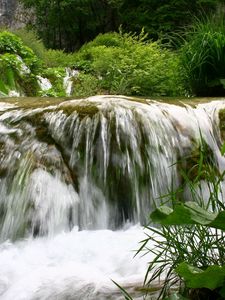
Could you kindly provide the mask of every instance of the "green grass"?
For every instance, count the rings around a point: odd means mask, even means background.
[[[185,35],[177,39],[178,44],[181,42],[180,56],[183,70],[183,80],[189,93],[199,96],[208,96],[225,95],[225,67],[224,69],[225,61],[225,19],[223,14],[209,17],[205,17],[202,19],[196,19],[191,26],[187,27],[186,30]]]
[[[222,185],[225,172],[220,174],[215,166],[216,164],[208,154],[204,141],[202,139],[199,159],[189,172],[185,171],[181,172],[183,179],[183,185],[161,198],[163,205],[159,207],[155,206],[155,210],[150,214],[150,224],[145,228],[146,238],[141,241],[141,246],[135,255],[149,255],[154,258],[150,261],[145,276],[143,285],[146,290],[146,296],[148,296],[148,291],[157,281],[161,288],[159,292],[155,297],[158,299],[165,299],[170,300],[174,299],[211,300],[211,299],[218,300],[224,299],[225,261],[225,253],[224,249],[225,241],[225,206],[223,202]],[[208,189],[208,197],[203,199],[201,193],[203,179]],[[188,187],[190,194],[191,202],[187,202],[181,201]],[[194,168],[198,169],[194,177],[190,175]],[[224,153],[224,145],[221,152]],[[156,223],[156,227],[153,227],[153,223]]]

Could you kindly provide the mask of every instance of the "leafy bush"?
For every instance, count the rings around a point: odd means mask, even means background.
[[[94,95],[100,93],[99,82],[99,80],[95,77],[89,74],[86,74],[81,72],[75,80],[74,78],[74,87],[73,96],[80,97],[86,97]]]
[[[92,41],[82,47],[82,50],[86,48],[89,48],[98,46],[115,47],[122,47],[124,39],[122,34],[119,34],[115,32],[109,32],[111,33],[100,34]]]
[[[8,95],[12,90],[23,94],[30,95],[36,95],[38,87],[35,75],[41,70],[41,65],[40,61],[34,53],[29,47],[25,46],[20,38],[15,35],[11,33],[3,30],[0,34],[0,81],[1,91],[4,95]]]
[[[33,31],[22,28],[23,29],[18,29],[12,32],[14,34],[21,39],[22,42],[24,46],[31,48],[34,53],[37,57],[43,61],[45,58],[46,53],[47,51],[41,39],[38,38],[37,34]]]
[[[225,61],[225,21],[223,15],[219,16],[208,17],[203,20],[196,20],[193,25],[188,27],[185,38],[182,42],[183,44],[180,52],[181,62],[184,69],[183,77],[186,87],[190,94],[201,96],[221,95],[225,95],[225,67],[224,69]]]
[[[40,62],[37,57],[34,53],[29,47],[25,46],[20,38],[10,32],[4,31],[0,33],[0,54],[10,53],[11,54],[17,55],[22,58],[25,64],[30,68],[32,72],[37,72],[40,66]]]
[[[37,34],[33,31],[25,29],[20,29],[13,31],[13,33],[20,38],[24,45],[29,47],[34,53],[42,62],[43,64],[49,68],[68,67],[73,67],[75,58],[75,55],[73,54],[66,53],[62,50],[60,50],[46,49],[44,45],[42,40],[38,38]]]
[[[103,35],[98,36],[94,41],[81,48],[77,55],[76,66],[82,69],[86,72],[90,72],[96,77],[101,79],[100,85],[101,89],[108,91],[109,93],[116,94],[148,96],[153,96],[161,95],[173,96],[183,94],[183,88],[180,80],[179,65],[179,56],[166,49],[161,47],[159,43],[146,41],[146,36],[143,32],[139,35],[124,34],[120,32]]]
[[[47,50],[43,59],[45,65],[50,68],[53,67],[53,68],[62,67],[69,67],[73,68],[75,64],[75,58],[76,60],[75,54],[66,53],[62,50],[54,50],[50,49],[48,50]]]
[[[41,91],[38,93],[42,96],[57,97],[62,97],[66,96],[65,90],[63,84],[63,80],[66,75],[66,73],[65,68],[59,67],[57,68],[48,68],[43,71],[41,75],[45,78],[49,79],[52,85],[52,88],[46,92],[47,91]]]

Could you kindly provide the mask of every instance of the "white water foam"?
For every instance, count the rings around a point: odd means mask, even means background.
[[[43,77],[37,75],[36,78],[37,76],[38,83],[42,91],[46,91],[52,88],[52,84],[51,83],[47,78],[43,78]]]
[[[81,100],[68,101],[61,104],[56,108],[52,107],[24,110],[20,109],[7,111],[7,106],[0,106],[0,110],[4,112],[0,117],[3,149],[1,165],[8,176],[1,178],[1,202],[5,210],[4,226],[1,232],[3,242],[0,246],[0,299],[7,300],[80,300],[123,299],[111,279],[116,280],[121,286],[138,285],[142,283],[147,266],[147,261],[152,261],[149,256],[133,259],[134,251],[139,248],[138,242],[143,239],[141,227],[131,227],[126,230],[111,231],[106,228],[119,228],[109,224],[120,210],[112,207],[113,201],[105,195],[107,174],[114,163],[124,178],[133,179],[120,199],[127,196],[129,190],[133,190],[134,208],[135,212],[132,220],[135,224],[149,213],[152,199],[164,194],[174,181],[179,182],[178,169],[172,170],[169,166],[198,147],[201,135],[212,152],[221,172],[225,169],[224,158],[221,154],[216,110],[225,106],[224,102],[200,105],[195,109],[189,106],[183,107],[153,102],[145,104],[130,101],[123,97],[106,97],[102,96]],[[36,135],[37,131],[34,122],[29,123],[29,119],[35,119],[42,130],[45,125],[51,137],[63,151],[64,158],[54,144],[48,144]],[[97,114],[80,118],[75,110],[92,104],[100,110]],[[76,195],[71,174],[73,170],[80,185]],[[62,109],[68,105],[75,106],[73,114],[67,115]],[[78,224],[85,230],[79,231],[75,228],[69,233],[70,226]],[[21,237],[31,237],[12,243],[6,240]],[[99,162],[93,176],[91,172],[93,163]],[[31,238],[32,234],[47,234],[43,237]],[[140,178],[146,178],[149,177],[145,188]],[[116,140],[116,146],[111,152],[110,145]],[[110,128],[114,128],[114,136],[110,136]],[[117,192],[115,187],[110,196],[114,196]],[[31,230],[33,225],[38,230]],[[27,207],[31,213],[27,215]],[[102,229],[97,231],[86,229]],[[42,113],[41,123],[39,113]],[[129,220],[128,216],[124,222]]]
[[[79,76],[79,72],[78,70],[74,70],[69,68],[67,68],[65,69],[66,75],[63,80],[63,86],[67,96],[71,96],[73,88],[73,79],[74,79]]]
[[[147,268],[147,263],[151,258],[148,256],[134,258],[135,251],[141,246],[137,243],[143,239],[143,230],[138,225],[125,230],[115,231],[106,230],[92,231],[79,231],[75,227],[71,233],[62,233],[50,239],[46,238],[41,238],[25,240],[15,243],[6,242],[0,245],[0,296],[1,300],[51,300],[56,299],[60,300],[71,299],[123,299],[111,279],[123,286],[134,285],[141,285]]]

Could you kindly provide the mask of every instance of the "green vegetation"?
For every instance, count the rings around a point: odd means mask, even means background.
[[[0,33],[0,84],[1,95],[8,95],[12,91],[17,91],[23,94],[31,95],[35,93],[37,89],[37,85],[35,79],[35,74],[39,73],[40,67],[40,61],[31,49],[24,45],[20,39],[14,35],[8,32],[4,31]]]
[[[148,9],[146,1],[131,3],[131,9],[122,17],[128,21],[135,14],[139,18],[142,11],[148,12],[150,7],[157,15],[143,14],[143,22],[139,21],[146,29],[137,28],[140,33],[125,32],[128,28],[125,21],[118,31],[96,34],[102,28],[106,28],[100,32],[109,30],[103,21],[107,15],[104,6],[99,14],[103,13],[102,20],[98,20],[102,25],[87,36],[85,32],[81,34],[79,42],[69,38],[70,34],[75,34],[67,23],[53,23],[60,21],[56,17],[56,13],[66,18],[66,22],[72,22],[66,17],[69,10],[74,11],[74,4],[81,15],[74,18],[74,26],[79,25],[75,22],[90,15],[88,11],[92,8],[92,12],[96,16],[98,5],[103,4],[100,0],[92,7],[93,2],[61,1],[51,2],[48,14],[44,11],[45,1],[24,1],[26,5],[34,8],[43,15],[37,15],[37,23],[35,28],[43,31],[45,45],[47,39],[53,49],[47,49],[42,41],[35,32],[22,29],[12,32],[0,32],[0,66],[2,76],[0,83],[1,95],[9,95],[12,90],[24,95],[33,96],[63,96],[85,97],[100,94],[118,94],[147,97],[164,96],[223,96],[225,92],[225,22],[222,8],[221,13],[215,12],[219,4],[223,6],[223,1],[194,1],[190,4],[186,1],[170,1],[166,4],[159,1],[152,1]],[[125,4],[127,0],[118,0],[114,1],[106,1],[105,5],[113,11],[117,11],[117,20],[121,17],[119,11]],[[195,18],[191,25],[184,16],[185,11],[194,12],[198,15],[200,11],[204,11],[204,17]],[[80,50],[71,53],[55,48],[75,49],[79,43]],[[45,19],[49,21],[46,29],[42,26]],[[54,33],[50,31],[46,32],[48,28],[54,25]],[[75,73],[66,71],[66,67],[76,71]],[[179,34],[171,31],[180,28]],[[96,36],[91,42],[84,42]],[[66,42],[75,44],[65,46]],[[167,23],[165,15],[169,13]],[[180,25],[185,25],[189,24],[181,29]],[[82,30],[85,23],[81,22]],[[37,26],[42,25],[41,29]]]
[[[161,283],[161,292],[155,297],[158,299],[181,299],[185,300],[225,299],[225,259],[224,246],[225,238],[224,234],[225,230],[225,208],[221,186],[225,174],[215,174],[210,161],[207,169],[204,165],[204,146],[201,151],[201,155],[197,165],[198,173],[196,177],[192,180],[184,173],[184,185],[177,190],[173,191],[163,199],[166,199],[164,204],[153,211],[150,216],[151,222],[162,225],[159,229],[147,225],[147,237],[143,241],[138,253],[153,254],[154,258],[150,263],[146,274],[144,283],[147,291],[160,278],[164,280]],[[202,179],[204,176],[208,189],[208,198],[204,200],[201,193]],[[190,191],[191,201],[185,202],[180,200],[187,187]]]
[[[224,69],[225,61],[225,20],[223,14],[210,17],[206,17],[201,21],[197,19],[192,25],[187,28],[185,35],[182,41],[180,52],[180,57],[184,72],[183,73],[186,88],[191,94],[205,96],[211,96],[224,95],[225,89],[225,67]]]
[[[89,72],[97,78],[99,78],[99,86],[104,92],[112,94],[137,95],[143,96],[148,95],[150,96],[163,95],[171,96],[183,94],[179,71],[179,57],[174,53],[162,47],[159,42],[146,41],[147,36],[142,32],[139,36],[121,33],[115,33],[100,35],[93,41],[83,46],[77,54],[77,67],[83,69],[84,72]]]
[[[190,24],[193,16],[200,16],[203,12],[208,13],[216,11],[219,4],[224,2],[224,0],[194,0],[190,1],[186,0],[118,0],[59,0],[55,1],[33,0],[20,0],[25,6],[33,9],[36,17],[33,25],[48,48],[61,49],[65,49],[68,51],[73,51],[81,47],[83,44],[92,40],[100,33],[105,33],[113,31],[117,31],[121,24],[126,32],[139,32],[144,27],[149,36],[155,40],[163,34],[176,31],[182,26]]]
[[[108,33],[104,35],[100,35],[93,41],[85,45],[76,53],[72,54],[68,54],[60,50],[47,50],[31,31],[26,34],[26,30],[21,30],[14,33],[19,35],[17,36],[11,33],[3,32],[0,35],[10,37],[4,40],[5,48],[2,45],[2,56],[1,54],[2,65],[5,69],[5,63],[14,64],[12,76],[8,75],[8,81],[1,84],[1,90],[7,95],[8,93],[4,87],[7,83],[11,90],[19,91],[26,95],[57,96],[65,96],[66,92],[63,80],[66,75],[65,66],[79,70],[76,75],[71,77],[72,85],[72,95],[76,97],[84,97],[96,94],[116,94],[148,96],[163,96],[161,95],[172,96],[179,95],[184,93],[179,72],[179,58],[176,54],[162,46],[159,42],[152,42],[147,39],[147,35],[143,32],[139,35],[121,33]],[[17,85],[15,82],[16,70],[21,70],[15,65],[20,63],[23,59],[24,70],[27,70],[27,76],[23,75]],[[38,87],[38,75],[50,80],[52,86],[42,90]],[[26,47],[29,44],[31,48]],[[3,70],[2,74],[5,75]]]
[[[162,230],[149,229],[152,231],[159,234],[161,238],[149,238],[149,240],[154,240],[160,248],[160,250],[153,250],[158,254],[150,266],[148,273],[153,270],[153,266],[156,267],[148,282],[149,285],[155,279],[155,275],[165,273],[165,282],[161,292],[162,297],[169,296],[174,285],[181,295],[186,297],[186,299],[224,299],[225,266],[224,245],[224,236],[225,226],[224,217],[225,215],[224,204],[217,199],[217,206],[212,213],[212,207],[204,207],[199,205],[194,202],[181,203],[175,204],[174,209],[164,206],[157,208],[151,215],[151,219],[155,222],[163,225]],[[167,261],[164,259],[168,256]]]
[[[44,59],[46,57],[48,52],[40,40],[37,39],[34,33],[23,30],[19,30],[15,34],[5,31],[0,32],[0,96],[14,96],[19,95],[34,96],[38,95],[43,96],[64,96],[66,95],[63,83],[63,79],[66,75],[65,68],[48,68],[48,66]],[[43,90],[40,85],[40,81],[42,77],[44,77],[51,80],[52,85],[53,86]],[[30,48],[26,45],[32,46]]]

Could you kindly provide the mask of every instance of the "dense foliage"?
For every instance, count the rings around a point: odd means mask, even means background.
[[[121,22],[126,30],[131,31],[140,31],[144,27],[151,37],[156,38],[156,39],[163,34],[173,32],[186,25],[191,23],[193,19],[193,16],[199,16],[206,13],[215,12],[216,8],[224,1],[210,0],[194,0],[190,1],[184,0],[138,0],[124,0],[121,9]]]
[[[65,78],[66,74],[65,68],[48,68],[44,58],[46,57],[48,52],[40,40],[39,41],[33,33],[22,30],[17,32],[17,35],[6,31],[0,32],[0,96],[65,96],[66,94],[63,78]],[[32,48],[28,47],[29,44]]]
[[[47,46],[51,48],[56,48],[65,49],[71,51],[79,47],[86,42],[94,38],[98,33],[102,32],[102,33],[113,30],[119,26],[117,9],[120,5],[120,0],[59,0],[55,1],[37,0],[22,0],[26,7],[30,7],[35,10],[36,18],[35,26]]]
[[[75,69],[80,73],[72,82],[77,87],[73,89],[73,95],[78,97],[104,93],[144,96],[201,96],[224,95],[225,77],[224,67],[225,63],[225,51],[224,10],[225,0],[197,0],[191,1],[181,0],[152,1],[140,0],[136,1],[118,0],[59,0],[55,1],[37,0],[21,0],[25,6],[32,8],[36,14],[35,22],[32,26],[37,32],[24,29],[13,32],[22,40],[25,45],[32,49],[38,60],[42,62],[43,70],[47,68],[67,68]],[[53,81],[53,71],[43,73],[49,74],[55,85],[57,81],[57,92],[51,95],[63,95],[63,86],[56,77]],[[10,49],[10,40],[7,40],[8,45]],[[8,53],[12,53],[9,48]],[[73,52],[75,48],[77,52]]]
[[[151,38],[157,39],[161,33],[171,32],[178,29],[179,27],[190,23],[194,15],[198,16],[203,13],[215,12],[219,4],[224,2],[224,0],[194,0],[190,1],[186,0],[118,0],[59,0],[55,1],[39,0],[20,0],[26,7],[30,7],[35,10],[36,19],[34,25],[47,46],[51,48],[56,48],[65,49],[70,52],[96,37],[100,33],[105,33],[111,31],[117,31],[120,24],[128,32],[140,32],[143,26]]]
[[[127,33],[121,28],[116,32],[100,34],[92,41],[83,45],[78,51],[70,53],[57,49],[47,49],[42,42],[33,31],[17,30],[12,34],[8,32],[2,32],[0,38],[0,66],[3,70],[1,86],[11,86],[11,89],[16,90],[16,82],[24,86],[25,95],[36,95],[38,92],[34,85],[27,84],[23,82],[34,82],[36,75],[45,77],[52,82],[52,87],[47,87],[45,93],[38,93],[41,95],[57,96],[70,95],[82,97],[98,94],[119,94],[139,96],[212,96],[225,94],[225,28],[225,23],[223,13],[196,20],[182,32],[171,35],[169,39],[170,43],[165,43],[160,40],[154,41],[150,39],[147,33],[142,29],[140,34]],[[75,72],[71,79],[73,88],[69,92],[65,92],[66,86],[64,80],[67,66]],[[26,66],[30,73],[21,73],[22,63]],[[5,94],[7,89],[3,88]]]
[[[70,86],[72,83],[71,95],[78,97],[84,97],[99,94],[118,94],[142,96],[169,96],[184,95],[184,91],[180,74],[180,60],[178,54],[167,49],[158,42],[153,42],[147,39],[147,35],[142,31],[139,35],[123,33],[124,32],[100,34],[92,41],[83,46],[79,51],[72,54],[65,53],[61,50],[47,50],[42,43],[33,32],[24,30],[16,30],[15,34],[7,33],[11,38],[3,52],[14,55],[18,52],[25,65],[30,69],[30,78],[35,78],[39,81],[41,77],[50,80],[51,84],[42,92],[35,89],[27,95],[63,96],[68,95],[65,82],[66,72],[65,68],[68,67],[76,75],[71,77],[71,81]],[[24,51],[32,54],[34,66],[29,62],[28,58],[23,56],[23,53],[17,51],[15,45],[17,42]],[[11,41],[15,47],[11,51]],[[12,90],[18,90],[13,84]],[[36,60],[38,68],[34,69]],[[4,57],[4,53],[0,57]]]
[[[36,93],[37,89],[37,83],[35,79],[35,75],[40,71],[41,65],[40,61],[33,51],[22,43],[21,39],[16,36],[15,35],[5,31],[0,33],[0,93],[3,95],[8,95],[12,91],[18,91],[24,93],[28,95],[32,95]]]
[[[224,95],[225,91],[225,20],[223,14],[205,18],[201,21],[197,20],[190,26],[187,29],[181,43],[180,55],[184,72],[184,80],[187,90],[189,90],[191,94],[202,96]]]
[[[103,92],[114,94],[137,95],[141,96],[150,95],[164,95],[171,96],[178,95],[183,93],[179,71],[179,57],[174,53],[164,48],[157,42],[146,41],[146,35],[142,32],[139,36],[135,35],[125,34],[121,33],[111,33],[100,35],[92,42],[83,46],[77,54],[75,63],[76,67],[95,76],[99,81],[99,86]]]

